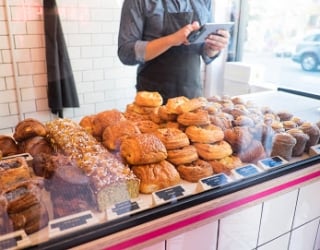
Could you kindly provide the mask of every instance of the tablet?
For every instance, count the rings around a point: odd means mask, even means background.
[[[234,24],[234,22],[228,22],[224,23],[207,23],[201,26],[199,30],[191,32],[189,36],[188,37],[189,42],[192,43],[203,43],[207,37],[211,34],[215,33],[219,30],[222,29],[226,30],[231,31],[232,28]]]

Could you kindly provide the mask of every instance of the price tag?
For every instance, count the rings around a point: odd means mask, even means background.
[[[164,203],[172,202],[177,200],[177,199],[185,196],[186,195],[186,191],[185,190],[181,185],[178,185],[176,186],[160,190],[153,193],[152,192],[153,203],[157,205]]]
[[[10,159],[14,158],[21,157],[25,158],[26,161],[30,161],[34,159],[33,158],[31,154],[27,153],[23,153],[21,154],[17,154],[4,157],[2,157],[3,160]]]
[[[263,159],[258,161],[258,166],[262,168],[264,170],[268,170],[279,167],[287,163],[287,161],[281,157],[279,156],[273,156],[275,157],[271,157]]]
[[[29,238],[26,234],[24,230],[21,230],[6,234],[0,237],[0,249],[20,249],[30,246],[31,242]]]
[[[245,165],[232,170],[231,172],[233,176],[237,179],[239,179],[252,176],[260,173],[261,171],[256,165],[252,164],[247,164],[249,165]]]
[[[316,144],[318,145],[311,146],[309,150],[309,155],[311,156],[315,156],[320,154],[320,144]]]
[[[114,219],[120,217],[127,215],[128,215],[139,212],[140,211],[148,208],[141,200],[133,201],[128,200],[126,201],[115,204],[107,209],[106,211],[108,220]]]
[[[201,192],[202,191],[203,191],[220,187],[229,183],[232,181],[230,177],[223,173],[222,173],[207,177],[199,180],[197,190]]]
[[[78,213],[73,215],[67,216],[53,220],[49,222],[49,236],[50,238],[65,234],[73,231],[81,229],[85,227],[91,226],[97,223],[98,223],[98,221],[91,211],[86,211],[84,212]]]

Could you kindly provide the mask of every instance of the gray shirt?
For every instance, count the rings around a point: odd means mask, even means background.
[[[123,4],[118,41],[118,56],[123,63],[127,65],[134,65],[144,63],[145,53],[147,42],[163,36],[163,23],[164,9],[161,0],[125,0]],[[167,0],[168,11],[172,13],[193,11],[197,13],[200,19],[200,25],[211,21],[212,19],[211,0]],[[206,56],[204,50],[202,49],[202,56],[205,62],[206,63],[210,63],[213,59]],[[195,9],[193,9],[190,1],[193,1],[193,5]]]

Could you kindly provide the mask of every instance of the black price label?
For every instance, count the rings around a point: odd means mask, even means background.
[[[124,214],[132,211],[140,209],[140,207],[138,203],[136,202],[132,202],[128,200],[129,201],[120,202],[122,203],[117,203],[113,209],[112,207],[112,212],[116,213],[118,215]]]
[[[257,174],[259,173],[257,169],[257,168],[252,165],[249,165],[242,167],[235,170],[237,173],[245,177]]]
[[[228,183],[228,181],[227,176],[223,174],[218,174],[220,175],[215,175],[201,180],[201,182],[213,188],[215,188],[223,185]]]
[[[0,241],[0,249],[7,249],[15,247],[19,246],[17,244],[17,242],[22,240],[22,237],[20,236],[13,236],[13,237],[5,239]]]
[[[185,191],[183,187],[179,186],[175,186],[177,187],[174,187],[162,190],[155,193],[159,198],[164,200],[166,201],[178,198],[179,197],[183,196]]]
[[[262,163],[266,166],[271,168],[281,166],[283,164],[283,160],[279,157],[271,157],[273,158],[269,158],[261,160]]]
[[[88,223],[87,221],[92,218],[92,215],[90,214],[86,214],[84,215],[70,219],[69,219],[52,224],[51,223],[51,228],[54,229],[58,228],[61,232],[62,231],[75,227],[83,225]]]

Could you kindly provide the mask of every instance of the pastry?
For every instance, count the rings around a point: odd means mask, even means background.
[[[141,133],[138,127],[132,122],[128,120],[124,120],[109,126],[104,129],[102,136],[102,144],[108,149],[113,151],[115,150],[119,150],[120,146],[122,140],[128,136],[133,134],[137,134]]]
[[[199,98],[193,98],[185,102],[184,102],[177,106],[177,110],[178,114],[186,113],[187,112],[194,111],[200,108],[202,108],[206,106],[207,102],[206,98],[202,97],[197,97]]]
[[[287,131],[287,132],[295,138],[297,142],[293,148],[292,152],[292,156],[301,156],[305,151],[306,143],[307,143],[309,139],[309,135],[305,134],[302,130],[297,128],[294,128]]]
[[[170,113],[170,112],[167,107],[166,105],[162,105],[164,106],[160,106],[158,110],[158,114],[161,119],[165,121],[176,121],[177,117],[177,114],[175,113]]]
[[[287,130],[296,128],[298,126],[296,122],[295,124],[295,122],[291,120],[286,120],[288,121],[284,121],[282,122],[283,124],[284,129]]]
[[[1,160],[0,163],[0,190],[4,190],[14,185],[19,182],[24,181],[30,180],[32,177],[32,172],[31,172],[27,163],[24,157],[16,157],[14,158]]]
[[[179,97],[169,98],[168,100],[165,106],[167,106],[166,107],[168,114],[180,114],[179,107],[179,106],[184,104],[188,102],[189,102],[190,99],[184,96],[177,96]]]
[[[165,160],[159,162],[145,165],[137,165],[132,167],[132,170],[136,176],[140,179],[140,192],[145,194],[149,194],[159,190],[165,188],[179,184],[180,180],[180,176],[177,170],[172,164]]]
[[[185,132],[189,138],[192,142],[207,143],[212,143],[223,140],[224,138],[224,134],[223,130],[220,127],[210,124],[200,127],[202,126],[190,126],[186,128]]]
[[[255,123],[254,123],[253,119],[248,116],[244,115],[240,115],[232,121],[233,126],[243,126],[254,127]]]
[[[305,148],[305,152],[309,152],[310,147],[315,145],[319,142],[320,136],[320,130],[316,124],[309,122],[304,122],[299,128],[305,133],[309,136],[309,139],[306,144]]]
[[[44,124],[37,120],[32,118],[28,118],[20,122],[16,125],[15,130],[13,136],[16,141],[22,141],[35,136],[46,136],[46,129],[44,125]]]
[[[278,112],[276,115],[279,117],[280,121],[289,121],[293,116],[294,115],[289,112],[285,111],[280,111],[282,112]]]
[[[95,196],[95,200],[98,206],[99,211],[103,211],[109,206],[115,203],[127,200],[131,198],[136,198],[139,193],[139,181],[129,168],[121,162],[105,148],[91,135],[87,133],[85,129],[70,119],[56,119],[47,123],[46,124],[49,139],[51,143],[57,148],[58,152],[65,154],[72,159],[76,161],[77,165],[90,179],[90,185]]]
[[[125,120],[125,118],[123,114],[118,110],[114,109],[110,110],[103,111],[97,114],[93,117],[92,126],[93,124],[92,133],[93,135],[98,138],[101,138],[104,130],[107,126],[112,125],[122,120]]]
[[[10,136],[4,135],[0,135],[0,148],[3,157],[13,155],[20,153],[19,152],[18,146],[15,140]]]
[[[140,106],[151,107],[157,107],[162,105],[163,101],[162,97],[159,92],[137,91],[134,102],[138,105]]]
[[[144,115],[148,115],[148,116],[157,108],[159,107],[157,106],[158,107],[141,106],[135,103],[130,103],[132,104],[128,104],[126,108],[126,112],[133,112]]]
[[[232,149],[235,153],[240,152],[246,149],[250,144],[253,139],[253,137],[251,133],[250,132],[249,128],[245,126],[241,127],[237,126],[229,129],[226,129],[224,132],[225,137],[223,138],[231,145]]]
[[[45,153],[50,154],[54,151],[51,145],[45,137],[40,136],[37,136],[30,138],[18,143],[20,152],[24,153],[28,153],[34,156],[41,153]]]
[[[242,165],[243,165],[242,161],[241,160],[238,156],[232,155],[230,155],[220,159],[208,161],[210,164],[215,174],[216,173],[224,173],[229,174],[231,171],[233,169]]]
[[[177,166],[177,169],[179,173],[181,178],[190,182],[196,182],[203,178],[210,176],[213,174],[213,170],[210,164],[206,161],[199,159],[187,164],[182,164]]]
[[[263,146],[261,142],[253,139],[249,146],[245,149],[241,151],[237,152],[237,154],[236,154],[240,159],[242,162],[249,163],[255,163],[259,160],[266,157],[267,156]]]
[[[123,140],[120,146],[120,152],[122,156],[129,164],[134,165],[149,164],[158,162],[166,159],[167,155],[167,151],[164,144],[161,141],[156,135],[149,133],[142,134],[137,134],[129,136]]]
[[[169,150],[181,148],[189,145],[191,143],[190,142],[187,135],[183,132],[180,130],[176,128],[161,128],[154,131],[154,133],[162,142],[165,146],[167,150]]]
[[[193,126],[191,125],[199,126],[211,124],[210,123],[209,115],[207,111],[203,109],[199,109],[193,112],[188,112],[178,115],[177,120],[179,123],[185,126]]]
[[[150,120],[142,120],[138,121],[135,121],[134,123],[138,128],[141,132],[142,133],[150,133],[156,131],[159,127],[159,125],[154,122]]]
[[[206,160],[212,160],[221,159],[232,154],[233,152],[230,144],[227,142],[223,140],[218,142],[209,144],[205,143],[194,143],[194,147],[195,146],[199,156],[203,159]]]
[[[93,134],[93,122],[95,115],[87,115],[89,116],[85,116],[80,120],[79,125],[85,129],[89,134]]]
[[[286,132],[282,132],[282,133],[276,133],[273,139],[273,144],[271,154],[271,156],[280,156],[287,160],[290,160],[292,157],[293,148],[295,145],[297,141],[293,136]]]
[[[170,150],[168,150],[168,155],[167,160],[176,166],[181,164],[185,164],[190,163],[198,159],[198,156],[196,148],[192,145],[190,145],[182,148]]]

